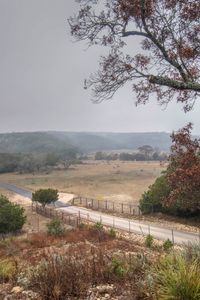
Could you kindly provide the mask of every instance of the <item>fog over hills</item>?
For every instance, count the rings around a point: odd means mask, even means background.
[[[169,151],[171,141],[169,133],[162,132],[134,133],[119,133],[79,132],[53,132],[35,132],[13,133],[0,134],[0,153],[37,153],[58,152],[67,149],[78,149],[79,152],[86,153],[97,151],[121,150],[125,149],[130,150],[134,150],[143,145],[149,145],[164,151]]]

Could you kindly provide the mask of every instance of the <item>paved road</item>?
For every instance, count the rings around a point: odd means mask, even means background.
[[[73,206],[65,207],[61,209],[70,213],[75,213],[80,214],[80,218],[88,219],[95,222],[100,221],[105,225],[106,225],[127,231],[134,232],[139,234],[148,235],[149,233],[158,239],[163,240],[169,239],[174,241],[176,244],[180,244],[189,242],[194,242],[199,240],[199,235],[197,234],[174,230],[167,228],[160,227],[152,225],[149,226],[148,224],[138,221],[130,221],[129,219],[110,216],[110,215],[92,211],[87,209]]]
[[[200,236],[197,234],[174,230],[168,228],[160,227],[162,226],[149,225],[143,222],[137,221],[131,221],[125,218],[121,218],[98,212],[93,211],[88,209],[70,205],[68,206],[60,201],[57,201],[57,205],[58,209],[60,209],[69,213],[73,213],[79,214],[81,218],[90,220],[94,222],[101,221],[105,225],[130,232],[134,232],[139,234],[148,235],[149,233],[158,239],[163,240],[169,239],[174,241],[175,243],[180,244],[189,242],[196,242],[200,240]],[[11,191],[25,197],[31,198],[32,194],[31,192],[6,183],[0,183],[0,187]]]
[[[0,188],[2,188],[10,191],[20,195],[24,197],[26,197],[32,199],[32,192],[18,187],[14,185],[3,182],[0,182]],[[56,201],[55,207],[60,208],[62,207],[66,207],[68,205],[66,204],[61,201]]]

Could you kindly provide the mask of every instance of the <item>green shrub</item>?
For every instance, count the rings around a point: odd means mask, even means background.
[[[40,189],[36,191],[32,194],[32,201],[34,202],[38,202],[44,207],[48,204],[49,204],[53,203],[58,200],[58,191],[54,189],[49,188],[47,189]]]
[[[120,277],[123,277],[126,273],[126,269],[123,263],[123,262],[118,259],[114,257],[112,259],[112,269],[114,270],[112,270],[114,274]]]
[[[145,239],[145,246],[149,248],[150,248],[154,245],[153,244],[154,239],[152,235],[148,234]]]
[[[17,266],[14,260],[8,259],[1,259],[0,262],[0,282],[4,282],[12,279],[16,275],[17,267]]]
[[[78,225],[79,230],[80,229],[82,229],[87,228],[86,224],[82,222]]]
[[[47,224],[47,231],[49,235],[59,236],[63,235],[65,231],[64,226],[64,225],[60,219],[54,219],[50,221],[51,222]]]
[[[103,226],[102,222],[96,222],[93,226],[93,228],[99,231],[103,231]]]
[[[156,179],[156,180],[154,184],[149,187],[148,191],[144,192],[141,199],[140,200],[140,204],[139,204],[141,212],[145,214],[146,214],[163,211],[162,204],[163,199],[165,199],[169,194],[169,189],[165,175],[163,175]]]
[[[179,255],[173,256],[175,255],[167,255],[169,256],[162,257],[159,263],[155,269],[157,299],[162,300],[167,300],[171,299],[178,300],[200,300],[200,266],[197,261],[193,261],[192,263],[188,263],[183,256]]]
[[[168,252],[173,246],[172,240],[171,242],[168,238],[163,244],[163,247],[164,251]]]
[[[10,202],[6,196],[0,195],[0,234],[6,234],[11,232],[15,232],[22,229],[23,226],[26,220],[26,216],[24,214],[24,208],[23,208],[16,204]]]
[[[112,227],[109,231],[109,236],[112,238],[116,238],[116,232]]]

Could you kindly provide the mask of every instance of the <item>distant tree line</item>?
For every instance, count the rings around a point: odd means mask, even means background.
[[[62,168],[67,169],[72,164],[77,162],[77,152],[73,149],[69,149],[58,153],[30,153],[26,154],[22,153],[13,154],[9,153],[0,153],[0,173],[16,172],[23,173],[31,173],[41,171],[46,171],[51,169],[56,166],[60,165]]]
[[[110,154],[103,152],[96,152],[95,156],[95,160],[105,160],[109,161],[113,160],[130,161],[145,161],[149,160],[158,161],[162,161],[167,160],[168,156],[167,154],[159,151],[159,149],[154,149],[150,146],[149,145],[145,145],[143,146],[138,148],[138,151],[134,153],[123,152],[119,154],[117,153],[108,153]]]

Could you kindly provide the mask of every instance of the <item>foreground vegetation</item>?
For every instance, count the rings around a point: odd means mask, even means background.
[[[134,236],[125,237],[121,234],[105,229],[99,224],[92,226],[82,225],[77,230],[52,231],[52,228],[58,228],[61,224],[54,220],[47,227],[51,229],[49,233],[40,233],[29,235],[25,238],[14,238],[2,240],[0,244],[0,292],[4,287],[8,294],[12,294],[12,299],[25,299],[26,291],[32,294],[32,299],[52,300],[73,299],[88,299],[89,295],[101,299],[106,295],[107,299],[122,299],[126,300],[153,299],[159,300],[163,299],[200,300],[200,245],[186,245],[181,249],[175,250],[171,245],[165,248],[163,244],[152,241],[149,245],[146,238],[145,243]],[[18,293],[10,293],[14,286],[18,288]]]
[[[61,300],[68,299],[72,300],[104,299],[137,300],[141,299],[158,300],[164,299],[185,300],[198,300],[200,296],[200,243],[190,244],[177,247],[169,240],[158,242],[149,234],[145,238],[130,234],[104,228],[100,221],[93,225],[81,223],[77,229],[65,226],[60,219],[53,219],[48,221],[45,232],[40,232],[38,227],[37,233],[8,238],[4,236],[0,243],[0,299],[5,296],[13,300],[29,300]],[[17,214],[12,220],[8,219],[9,223],[13,225],[18,218]],[[45,197],[47,192],[52,190],[45,190]]]

